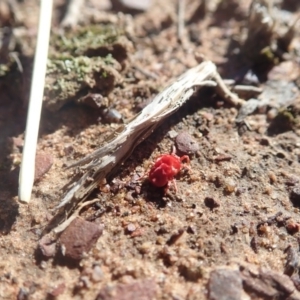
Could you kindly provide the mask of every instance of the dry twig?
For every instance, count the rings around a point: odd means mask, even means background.
[[[19,178],[19,199],[24,202],[28,203],[30,200],[34,180],[35,164],[35,158],[41,111],[43,96],[45,81],[47,59],[51,24],[52,8],[53,0],[42,0],[41,3],[36,52],[35,54],[30,96],[26,127],[24,148]]]

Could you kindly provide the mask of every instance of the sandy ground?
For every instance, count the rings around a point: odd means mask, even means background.
[[[0,299],[246,299],[300,299],[299,256],[300,158],[299,93],[300,33],[297,29],[286,49],[277,48],[267,65],[251,56],[261,41],[252,42],[248,50],[243,47],[249,27],[247,23],[250,1],[213,1],[205,8],[196,1],[186,1],[185,26],[182,41],[178,42],[176,5],[171,1],[155,1],[146,11],[128,16],[110,10],[110,2],[88,0],[82,9],[75,33],[93,24],[97,29],[109,24],[123,29],[117,41],[121,47],[106,46],[98,53],[112,54],[113,59],[109,68],[92,60],[100,54],[87,55],[87,49],[75,48],[68,55],[75,57],[86,55],[94,69],[89,74],[96,83],[84,84],[66,72],[62,75],[48,73],[46,93],[39,137],[36,178],[31,201],[28,205],[18,202],[17,183],[23,143],[28,95],[38,12],[37,0],[14,1],[11,16],[4,1],[0,6],[2,33],[7,25],[12,27],[17,38],[9,53],[16,53],[24,69],[21,74],[13,59],[11,65],[5,59],[1,64],[10,66],[0,76],[0,256]],[[56,212],[55,208],[79,170],[63,168],[64,166],[83,157],[104,143],[123,121],[127,122],[173,79],[197,64],[194,53],[200,53],[216,64],[223,78],[234,79],[237,83],[254,85],[262,89],[261,105],[241,123],[235,122],[239,109],[228,105],[210,89],[201,89],[185,105],[169,118],[148,138],[138,146],[127,160],[105,184],[98,187],[88,198],[97,200],[82,212],[77,225],[62,235],[57,243],[49,241],[39,246],[43,231]],[[168,192],[151,184],[147,178],[148,172],[159,155],[171,153],[174,144],[180,156],[177,134],[183,134],[186,142],[196,146],[189,152],[190,164],[182,168],[176,178],[177,193],[172,185]],[[58,40],[53,37],[60,34],[59,25],[65,10],[65,2],[57,0],[54,7],[52,42],[50,49],[51,66],[58,57]],[[300,7],[292,1],[277,1],[280,19],[294,20]],[[76,84],[73,96],[57,96],[54,86],[58,77]],[[86,97],[88,93],[102,95],[100,108],[92,107]],[[79,240],[83,243],[75,254],[68,247],[74,248]],[[101,73],[107,80],[98,84],[97,76]],[[72,30],[62,34],[70,41]],[[279,38],[273,36],[271,40],[278,42]],[[245,98],[258,98],[257,94]],[[249,76],[251,70],[257,74]]]

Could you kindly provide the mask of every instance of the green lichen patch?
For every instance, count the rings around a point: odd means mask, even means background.
[[[11,64],[0,64],[0,78],[3,77],[5,77],[9,72],[11,68]]]
[[[49,58],[47,69],[46,83],[44,100],[45,102],[44,106],[50,110],[55,111],[59,109],[68,102],[75,100],[90,93],[99,93],[103,96],[107,96],[112,90],[116,82],[121,82],[121,77],[120,72],[122,68],[121,65],[127,57],[131,45],[124,35],[123,30],[111,25],[92,25],[79,28],[78,30],[53,35],[50,43]]]
[[[284,108],[283,108],[279,110],[277,115],[272,122],[269,127],[268,131],[270,135],[278,134],[298,128],[299,128],[300,122],[300,113],[297,107],[292,105],[291,106]]]
[[[116,61],[110,57],[105,58],[95,57],[90,58],[85,56],[80,56],[73,58],[65,58],[49,60],[48,62],[44,102],[45,100],[45,107],[52,111],[60,109],[63,105],[84,95],[91,91],[97,92],[106,95],[111,92],[115,83],[120,81],[120,76],[118,72],[121,68],[117,61]]]
[[[93,57],[98,56],[105,57],[110,53],[117,61],[121,62],[127,58],[127,53],[131,45],[124,35],[124,31],[121,29],[112,25],[91,25],[89,26],[82,27],[76,31],[72,31],[53,36],[51,41],[50,56],[59,58],[61,56],[84,56]]]

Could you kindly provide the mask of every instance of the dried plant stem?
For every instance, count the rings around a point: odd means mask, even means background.
[[[179,42],[183,42],[184,28],[185,24],[184,24],[185,6],[185,0],[178,0],[178,12],[177,29],[177,37]]]
[[[46,68],[51,25],[52,8],[53,2],[52,0],[41,0],[39,23],[36,49],[30,95],[29,104],[26,127],[24,148],[19,178],[19,200],[27,203],[30,201],[32,189],[34,181],[35,171],[35,159],[40,118],[45,80]]]

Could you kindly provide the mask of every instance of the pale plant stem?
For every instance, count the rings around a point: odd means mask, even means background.
[[[25,139],[21,167],[19,177],[19,200],[27,203],[30,201],[35,173],[35,159],[41,111],[43,96],[45,81],[48,51],[50,34],[53,0],[41,0],[40,5],[40,11],[38,32],[36,49],[34,61],[33,74],[32,80],[26,126]]]

